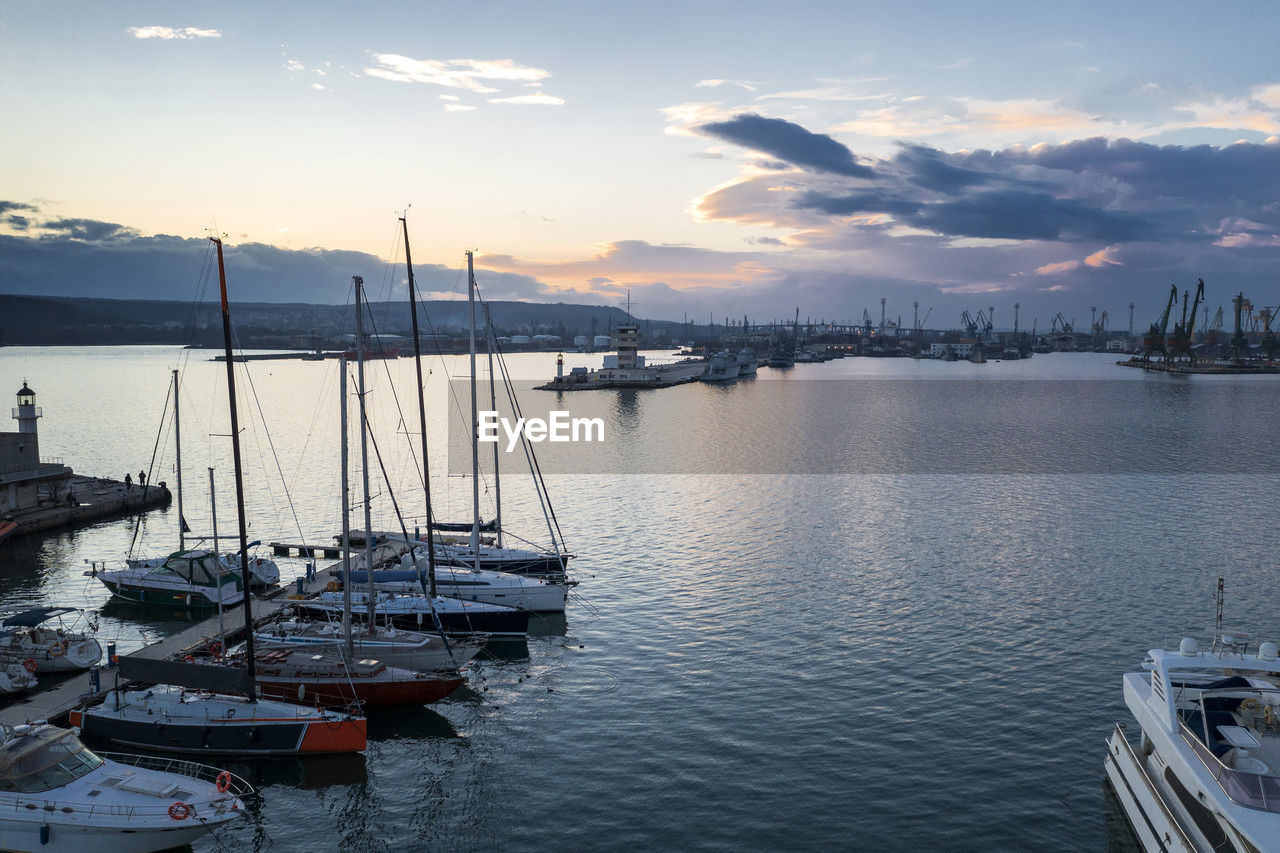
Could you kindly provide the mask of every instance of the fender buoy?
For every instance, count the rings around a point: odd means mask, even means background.
[[[216,783],[216,788],[219,793],[225,793],[230,789],[232,782],[232,776],[229,772],[224,770],[217,776]]]
[[[30,673],[35,673],[37,670],[37,662],[33,658],[29,658],[23,661],[23,668]]]
[[[221,643],[215,641],[209,648],[210,653],[215,660],[219,660],[221,658],[223,649]]]
[[[195,659],[193,655],[187,654],[182,660],[187,663],[192,663]]]
[[[194,812],[194,808],[189,804],[180,801],[176,801],[170,805],[168,812],[169,818],[179,821],[184,820],[191,816]]]
[[[68,648],[68,645],[66,641],[60,641],[49,647],[49,653],[50,657],[59,657],[65,655]]]

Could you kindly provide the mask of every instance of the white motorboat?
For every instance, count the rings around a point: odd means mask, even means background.
[[[1118,723],[1108,742],[1106,773],[1144,849],[1151,851],[1280,851],[1280,660],[1275,643],[1262,642],[1254,653],[1240,636],[1220,635],[1207,651],[1193,638],[1184,639],[1177,650],[1150,649],[1141,671],[1123,675],[1124,699],[1137,725],[1132,735],[1125,724]]]
[[[22,663],[9,663],[0,665],[0,695],[22,692],[29,690],[37,686],[38,681],[35,675],[36,663],[32,658]]]
[[[754,351],[749,348],[743,348],[737,352],[738,376],[750,376],[756,374],[759,366],[759,360]]]
[[[564,612],[569,592],[576,581],[543,579],[503,572],[479,570],[450,565],[437,565],[435,572],[436,594],[452,598],[503,605],[533,612]],[[401,556],[398,569],[374,570],[373,587],[380,591],[404,594],[421,594],[429,591],[430,575],[427,558],[419,553],[415,564],[408,555]],[[364,571],[352,572],[352,581],[356,586],[367,584],[369,579]]]
[[[197,609],[228,608],[240,604],[244,597],[242,578],[238,572],[227,571],[212,552],[202,550],[177,551],[156,567],[135,567],[118,570],[100,570],[96,568],[84,574],[99,579],[117,598],[148,605]]]
[[[258,555],[251,555],[248,562],[252,588],[273,586],[279,583],[280,575],[278,564],[272,559]],[[225,571],[239,574],[241,570],[241,558],[238,552],[219,553],[218,561]],[[142,569],[152,569],[161,567],[170,558],[166,557],[154,557],[143,559],[126,559],[126,564],[129,568]],[[251,547],[257,543],[251,543]]]
[[[438,634],[400,629],[390,626],[365,624],[352,631],[353,654],[358,659],[376,659],[390,666],[416,671],[431,671],[459,668],[475,657],[483,646],[483,641],[453,640],[447,641]],[[262,648],[306,648],[335,649],[345,644],[345,634],[341,622],[303,619],[280,619],[254,632],[255,642]]]
[[[0,729],[0,849],[57,853],[142,853],[187,845],[216,829],[242,820],[246,816],[241,798],[253,792],[244,780],[226,771],[186,761],[91,752],[71,731],[42,724]]]
[[[7,617],[0,624],[0,664],[20,663],[31,667],[33,672],[44,673],[78,671],[97,665],[102,659],[102,648],[95,638],[64,623],[62,617],[74,613],[84,618],[84,611],[77,608],[47,607],[27,610]],[[57,620],[56,628],[51,622]]]

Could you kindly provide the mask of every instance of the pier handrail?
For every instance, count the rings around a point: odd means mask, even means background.
[[[230,783],[225,793],[239,797],[251,796],[256,791],[246,780],[237,775],[212,766],[177,758],[102,751],[94,751],[98,756],[117,763],[154,771],[165,772],[188,777],[215,784],[221,774],[226,773],[230,778]]]

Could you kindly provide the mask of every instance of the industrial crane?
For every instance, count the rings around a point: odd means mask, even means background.
[[[1241,291],[1233,300],[1234,306],[1234,332],[1230,344],[1230,349],[1233,359],[1238,363],[1242,362],[1250,356],[1249,347],[1242,328],[1242,311],[1246,301]]]
[[[1186,357],[1190,363],[1195,364],[1195,358],[1192,348],[1194,342],[1195,324],[1199,306],[1204,297],[1204,281],[1199,279],[1193,302],[1187,303],[1191,295],[1184,290],[1183,299],[1183,309],[1182,322],[1175,324],[1174,330],[1167,338],[1166,361],[1172,361],[1181,355]]]
[[[1259,310],[1259,319],[1263,327],[1263,334],[1260,344],[1260,349],[1262,353],[1269,361],[1273,359],[1280,348],[1280,342],[1271,328],[1271,325],[1280,309],[1269,307],[1264,307]]]
[[[1152,355],[1157,353],[1164,357],[1166,353],[1165,342],[1168,322],[1172,306],[1178,297],[1176,284],[1172,284],[1166,306],[1159,320],[1152,324],[1143,340],[1143,350],[1142,357],[1144,361],[1149,361]]]

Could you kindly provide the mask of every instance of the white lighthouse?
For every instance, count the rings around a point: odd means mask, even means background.
[[[42,415],[42,410],[35,405],[35,393],[25,381],[22,387],[17,393],[17,405],[13,410],[13,418],[17,420],[19,424],[18,432],[31,435],[34,441],[37,433],[37,421]]]

